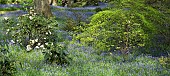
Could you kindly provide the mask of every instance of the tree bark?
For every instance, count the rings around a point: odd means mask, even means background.
[[[43,15],[48,18],[53,16],[50,8],[49,1],[47,0],[34,0],[34,3],[35,13]]]

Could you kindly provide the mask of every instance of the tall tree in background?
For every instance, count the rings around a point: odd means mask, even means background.
[[[43,15],[48,18],[53,16],[50,8],[49,1],[47,0],[34,0],[34,3],[35,13]]]

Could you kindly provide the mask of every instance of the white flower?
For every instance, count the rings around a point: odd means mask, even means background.
[[[110,55],[114,55],[111,53],[110,51]]]
[[[33,14],[33,11],[30,11],[30,14]]]
[[[30,9],[33,9],[33,7],[30,7]]]
[[[10,29],[5,30],[7,31],[6,34],[8,34],[9,30]]]
[[[32,20],[34,18],[31,16],[29,16],[29,19]]]
[[[49,34],[51,35],[52,34],[49,30]]]
[[[53,46],[53,43],[50,44]]]
[[[46,32],[46,35],[48,35],[48,32]]]
[[[9,32],[9,29],[7,29],[7,32]]]
[[[34,44],[36,42],[34,40],[30,40],[31,44]]]
[[[21,15],[24,16],[26,16],[26,14]]]
[[[27,45],[26,48],[27,52],[28,51],[32,50],[31,45]]]
[[[42,45],[40,44],[42,43],[38,43],[38,46]]]
[[[131,23],[129,20],[128,23]]]
[[[39,47],[37,46],[34,48],[39,49]]]
[[[38,39],[35,39],[35,42],[38,42]]]
[[[48,43],[45,43],[45,45],[48,45]]]
[[[4,17],[5,20],[9,19],[7,18],[9,17]]]
[[[19,25],[18,22],[17,25]]]
[[[11,43],[14,44],[15,43],[14,40],[11,40]]]
[[[7,32],[4,34],[8,34],[8,32]]]
[[[46,39],[45,37],[44,39]]]
[[[39,46],[42,48],[45,46],[43,45]]]

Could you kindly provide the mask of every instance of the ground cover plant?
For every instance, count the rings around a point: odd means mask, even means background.
[[[168,13],[169,7],[167,6],[168,0],[139,0],[100,0],[103,2],[110,2],[106,8],[97,8],[96,6],[93,6],[81,8],[80,9],[95,7],[96,9],[89,11],[94,13],[88,19],[90,20],[85,20],[79,11],[80,10],[67,10],[67,7],[57,8],[52,6],[51,10],[52,10],[55,17],[46,18],[43,14],[38,14],[34,12],[34,8],[26,5],[20,5],[25,7],[22,10],[28,11],[24,14],[19,16],[5,17],[9,15],[0,15],[0,75],[5,76],[169,76],[170,74],[170,47],[169,43],[170,33],[169,27],[170,29],[170,16]],[[65,11],[67,14],[60,16],[55,11],[61,12]],[[83,13],[89,13],[88,10],[83,10]],[[81,0],[82,2],[88,0]],[[70,13],[73,13],[73,15],[68,14]],[[92,5],[96,3],[95,1]],[[6,0],[11,1],[13,0]],[[115,6],[108,6],[113,5]]]

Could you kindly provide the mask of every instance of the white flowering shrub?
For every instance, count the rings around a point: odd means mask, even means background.
[[[12,19],[4,18],[4,31],[6,31],[6,35],[7,34],[9,38],[13,39],[13,43],[15,43],[28,48],[27,49],[29,52],[31,49],[38,48],[43,48],[43,49],[45,48],[45,44],[47,44],[49,42],[54,42],[59,38],[55,38],[58,36],[55,35],[58,29],[58,25],[57,21],[53,18],[50,18],[48,19],[40,15],[38,15],[32,11],[28,14],[27,14],[20,16],[16,19]]]
[[[67,55],[66,53],[67,49],[65,43],[63,46],[65,47],[59,47],[60,43],[65,41],[65,39],[63,33],[58,28],[58,22],[54,19],[56,18],[48,18],[48,19],[43,16],[39,15],[35,13],[33,12],[35,11],[30,11],[29,14],[27,14],[20,16],[16,19],[10,19],[5,17],[3,22],[4,26],[4,30],[6,35],[6,41],[10,42],[10,43],[19,45],[26,48],[27,51],[30,51],[36,49],[43,49],[43,53],[45,54],[45,58],[44,59],[48,62],[52,63],[54,62],[58,64],[62,64],[67,62],[66,57],[67,59]]]

